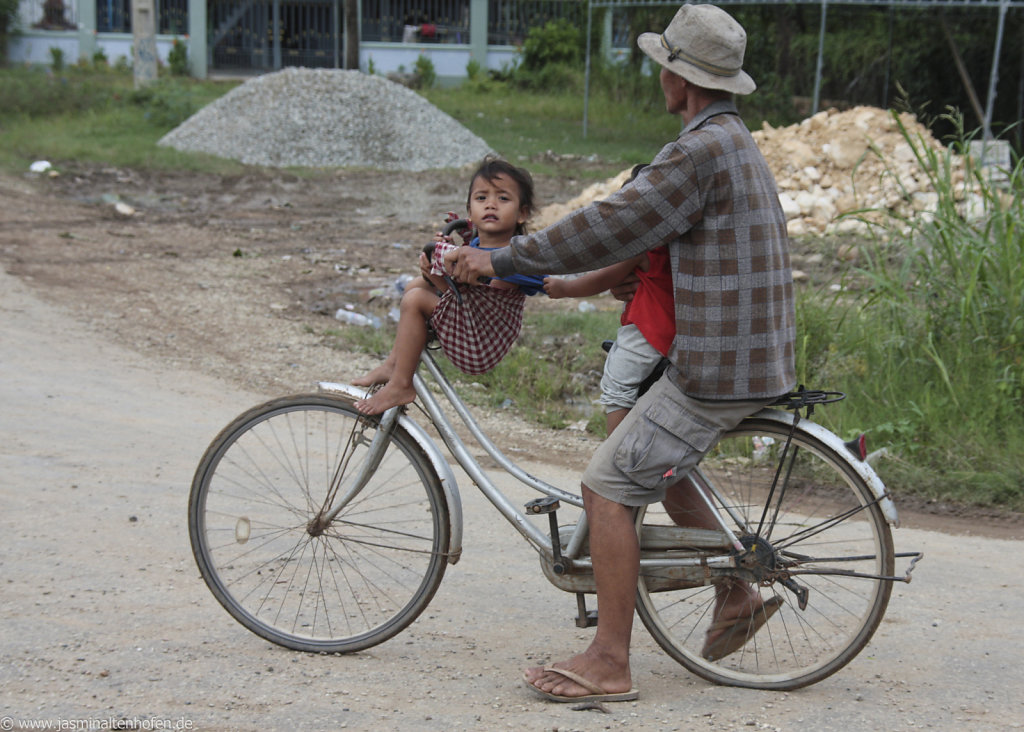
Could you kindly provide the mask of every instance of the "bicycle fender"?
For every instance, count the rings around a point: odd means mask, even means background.
[[[829,430],[806,418],[801,418],[797,429],[804,432],[833,450],[839,455],[847,458],[847,462],[865,482],[878,500],[879,506],[887,522],[896,529],[900,526],[897,510],[883,483],[871,465],[854,457],[840,438]],[[792,427],[795,418],[792,412],[776,409],[766,408],[753,415],[753,418],[769,420]]]
[[[456,564],[461,557],[463,529],[463,518],[461,500],[456,479],[450,465],[436,444],[421,426],[407,415],[403,413],[398,416],[398,425],[402,427],[425,453],[440,481],[448,506],[450,525],[450,543],[447,549],[447,557],[450,564]],[[340,394],[356,400],[365,398],[367,389],[336,382],[319,382],[319,391]]]

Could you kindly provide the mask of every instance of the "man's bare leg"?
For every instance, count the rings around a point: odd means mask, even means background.
[[[585,508],[590,528],[590,545],[597,588],[599,620],[594,640],[584,652],[554,666],[572,671],[609,693],[629,691],[632,687],[629,660],[629,651],[639,568],[639,546],[634,525],[633,510],[597,495],[584,485],[582,489]],[[561,696],[585,696],[592,692],[561,675],[544,671],[543,667],[528,668],[525,674],[527,681],[543,691]]]
[[[412,379],[427,339],[427,319],[433,312],[439,298],[433,291],[417,288],[406,293],[402,300],[400,316],[394,345],[387,361],[393,361],[393,369],[385,386],[366,399],[355,402],[356,409],[362,413],[369,415],[382,413],[391,407],[411,403],[415,398],[415,391],[412,384]],[[374,374],[375,369],[366,378]]]
[[[611,435],[612,433],[625,418],[628,414],[630,410],[627,408],[619,408],[606,413],[606,431],[608,435]]]
[[[663,504],[668,514],[677,525],[681,526],[716,530],[721,528],[713,512],[696,492],[701,489],[695,481],[688,477],[669,487]],[[715,589],[716,606],[712,617],[716,622],[751,616],[762,604],[760,593],[749,583],[736,580],[716,584]],[[712,641],[726,631],[722,630],[712,634],[708,640]]]

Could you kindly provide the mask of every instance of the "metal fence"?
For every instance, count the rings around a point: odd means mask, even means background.
[[[20,5],[19,10],[21,21],[24,27],[43,30],[68,30],[77,28],[76,6],[74,2],[65,2],[61,0],[29,0]]]
[[[333,68],[342,66],[341,12],[340,0],[296,0],[274,2],[263,0],[215,0],[209,4],[211,61],[214,67],[224,69],[276,69],[288,66],[321,67]]]
[[[131,17],[131,0],[97,0],[96,9],[96,28],[98,32],[115,32],[128,33],[132,32]],[[177,35],[185,35],[188,31],[188,0],[155,0],[157,32],[162,34]]]
[[[362,15],[362,41],[429,43],[469,43],[470,0],[364,0]],[[586,18],[585,3],[580,0],[488,0],[487,42],[491,45],[520,45],[531,27],[543,25],[549,21],[564,18],[581,28]]]
[[[376,0],[362,0],[362,41],[422,43],[469,43],[469,0]]]
[[[586,28],[586,3],[579,0],[489,0],[488,27],[488,45],[521,45],[531,27],[540,27],[553,20],[566,19],[578,28]]]

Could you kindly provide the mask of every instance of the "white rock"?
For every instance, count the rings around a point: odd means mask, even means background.
[[[795,218],[801,215],[801,211],[800,207],[792,197],[787,193],[779,193],[779,200],[783,211],[787,219],[790,220]]]
[[[831,226],[830,230],[838,234],[863,234],[868,231],[868,227],[864,222],[854,218],[845,218],[836,222]]]
[[[807,215],[812,212],[817,201],[816,195],[809,191],[800,191],[797,195],[795,200],[802,214]]]
[[[827,158],[837,167],[846,170],[854,168],[867,150],[867,142],[862,139],[856,139],[849,137],[834,139],[824,146]]]
[[[808,233],[808,229],[802,218],[795,218],[787,221],[787,231],[789,236],[792,237],[802,236]]]

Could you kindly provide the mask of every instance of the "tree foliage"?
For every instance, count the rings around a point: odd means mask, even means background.
[[[8,43],[11,36],[17,32],[18,28],[18,12],[20,0],[0,0],[0,66],[6,65]]]

